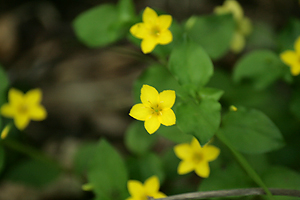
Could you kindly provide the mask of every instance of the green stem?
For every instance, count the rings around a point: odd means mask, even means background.
[[[227,146],[227,147],[235,157],[236,159],[249,176],[256,182],[256,184],[262,188],[263,188],[270,200],[272,200],[274,199],[271,192],[270,191],[264,183],[260,177],[251,166],[247,161],[242,154],[235,150],[235,149],[225,137],[221,133],[216,135],[221,142]]]
[[[5,146],[17,152],[24,154],[33,159],[39,161],[53,166],[64,171],[68,171],[56,161],[45,154],[34,148],[28,145],[25,145],[15,140],[7,139],[1,141],[1,145]]]

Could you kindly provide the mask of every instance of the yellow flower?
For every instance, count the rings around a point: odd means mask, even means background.
[[[169,28],[172,22],[172,16],[170,15],[162,15],[158,16],[156,12],[152,9],[148,7],[147,6],[143,13],[143,23],[138,23],[132,26],[130,29],[131,34],[136,37],[140,39],[142,39],[141,46],[142,51],[146,54],[152,52],[156,45],[159,44],[165,45],[170,43],[173,39],[173,37],[171,31],[167,29]]]
[[[4,104],[1,108],[1,114],[6,117],[13,118],[14,118],[14,122],[16,126],[19,130],[24,130],[27,126],[28,125],[30,120],[40,121],[45,119],[47,115],[47,113],[44,107],[40,104],[42,97],[42,93],[40,89],[34,89],[29,91],[25,94],[24,94],[20,91],[16,89],[13,88],[9,90],[9,91],[8,97],[9,103]]]
[[[229,109],[231,111],[237,111],[238,109],[233,105],[231,105]]]
[[[294,47],[295,51],[289,50],[287,50],[280,54],[280,57],[283,62],[287,65],[289,65],[292,75],[296,76],[300,74],[300,37],[298,37],[298,38],[294,44]]]
[[[244,17],[244,13],[242,8],[239,3],[235,0],[226,0],[223,5],[224,6],[219,6],[215,8],[214,12],[217,14],[225,14],[232,13],[236,24],[236,29],[234,33],[233,37],[231,41],[230,48],[234,53],[238,53],[242,51],[244,49],[245,45],[245,37],[251,33],[252,29],[252,27],[251,22],[249,18]]]
[[[7,136],[10,130],[11,126],[10,125],[6,125],[4,129],[2,130],[1,135],[1,139],[5,139]]]
[[[127,183],[128,190],[131,196],[125,200],[147,200],[147,197],[159,198],[163,198],[167,196],[164,193],[160,192],[159,191],[160,184],[157,176],[152,176],[145,181],[144,186],[140,181],[134,180],[129,180]]]
[[[148,85],[143,85],[141,92],[140,98],[142,102],[133,106],[130,111],[129,115],[134,118],[141,121],[145,121],[144,125],[146,130],[149,134],[153,134],[160,126],[161,123],[166,126],[170,126],[176,124],[176,118],[174,113],[172,109],[171,109],[175,102],[176,94],[175,96],[175,91],[171,90],[165,90],[159,94],[155,88]]]
[[[178,174],[185,174],[195,170],[196,174],[201,177],[206,178],[208,177],[210,173],[209,162],[215,160],[218,156],[220,152],[219,148],[216,147],[212,145],[206,144],[202,148],[197,140],[198,139],[193,138],[192,142],[190,144],[186,143],[180,144],[175,146],[174,149],[176,156],[182,160],[179,164],[178,169],[177,167]]]

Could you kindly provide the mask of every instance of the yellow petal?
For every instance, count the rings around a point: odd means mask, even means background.
[[[156,38],[155,37],[147,36],[149,37],[144,38],[141,43],[141,49],[144,54],[151,53],[154,49],[155,47],[158,43]]]
[[[159,116],[159,119],[160,123],[166,126],[170,126],[175,124],[176,122],[176,117],[172,109],[166,109],[160,112],[163,114]]]
[[[239,53],[240,52],[244,49],[245,45],[245,40],[244,36],[240,33],[239,32],[235,32],[231,41],[230,49],[235,53]]]
[[[7,136],[10,130],[11,126],[10,125],[6,125],[4,129],[2,130],[1,135],[1,139],[5,139]]]
[[[171,26],[172,20],[172,16],[170,15],[161,15],[158,17],[158,21],[157,21],[159,29],[162,31],[166,30]]]
[[[47,111],[46,110],[43,106],[39,105],[34,106],[30,107],[29,111],[28,109],[28,114],[31,119],[36,121],[40,121],[46,119],[47,115]]]
[[[140,197],[145,195],[144,187],[142,183],[140,181],[134,180],[129,180],[127,183],[127,187],[130,195],[133,197]]]
[[[16,112],[15,107],[11,106],[13,105],[8,104],[4,104],[1,108],[1,115],[5,116],[3,117],[8,117],[12,118],[15,114]]]
[[[142,39],[146,36],[148,35],[148,31],[145,25],[143,24],[145,23],[138,23],[134,25],[130,28],[130,33],[134,36],[138,38]]]
[[[141,104],[137,104],[132,107],[129,114],[130,116],[138,120],[145,121],[148,117],[149,119],[149,115],[151,115],[151,108],[147,107],[149,106],[144,106],[146,105],[139,103]]]
[[[284,51],[284,52],[280,54],[280,57],[283,62],[288,65],[293,65],[299,62],[298,60],[299,58],[296,52],[289,50],[288,50]]]
[[[250,19],[245,17],[245,18],[242,19],[238,24],[239,32],[245,36],[249,35],[252,31],[252,24],[250,20]]]
[[[300,63],[299,63],[295,65],[292,65],[290,68],[290,70],[292,75],[295,76],[299,75],[300,73]]]
[[[169,108],[170,108],[174,105],[176,97],[175,92],[174,90],[165,90],[159,94],[159,104],[162,109]]]
[[[42,93],[41,89],[31,89],[33,90],[29,90],[24,96],[24,100],[27,105],[31,105],[38,104],[41,102],[42,98]]]
[[[152,196],[159,191],[160,184],[159,180],[157,176],[153,176],[149,178],[145,181],[144,185],[146,193],[148,196]]]
[[[298,37],[294,44],[294,47],[296,52],[300,57],[300,37]]]
[[[154,194],[153,197],[153,198],[157,199],[158,198],[163,198],[168,196],[166,195],[165,194],[161,192],[158,192]]]
[[[19,130],[24,130],[28,125],[30,121],[29,117],[30,116],[26,115],[19,114],[14,117],[14,122],[16,126]]]
[[[181,159],[184,160],[188,160],[192,159],[193,154],[193,150],[191,148],[189,144],[185,143],[181,144],[179,144],[174,147],[174,151],[176,156]]]
[[[157,19],[158,17],[156,12],[152,9],[148,7],[147,6],[143,13],[143,22],[147,24],[155,25],[157,23]]]
[[[198,166],[195,166],[195,171],[197,175],[201,177],[206,178],[209,176],[210,172],[210,170],[208,162],[202,161],[204,162],[200,162],[196,165]]]
[[[21,92],[21,91],[14,88],[11,88],[9,91],[8,97],[9,103],[13,104],[16,105],[14,104],[19,104],[23,102],[24,101],[23,98],[24,100],[23,96],[23,92]]]
[[[173,37],[171,31],[167,30],[162,32],[161,32],[157,39],[158,44],[160,44],[165,45],[170,43],[171,41],[172,43]]]
[[[201,152],[202,151],[202,147],[200,145],[199,141],[194,137],[191,142],[191,147],[194,152]]]
[[[160,126],[160,123],[157,116],[156,115],[152,115],[149,119],[146,120],[144,124],[145,128],[149,134],[153,134]]]
[[[147,85],[143,85],[142,90],[141,88],[141,93],[140,97],[142,102],[144,105],[149,107],[156,106],[158,104],[159,96],[158,92],[157,91],[154,87]]]
[[[232,13],[233,13],[233,15],[235,19],[236,20],[240,20],[242,19],[244,14],[243,15],[243,10],[239,3],[237,1],[233,0],[227,0],[224,2],[224,6]]]
[[[194,163],[190,161],[184,161],[186,160],[182,161],[181,161],[178,166],[177,170],[178,174],[183,175],[181,174],[186,174],[194,170],[195,168]]]
[[[220,149],[212,145],[205,145],[202,150],[203,154],[205,160],[209,161],[213,161],[214,160],[218,157],[220,153]]]

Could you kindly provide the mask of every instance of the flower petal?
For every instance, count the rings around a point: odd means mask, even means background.
[[[147,24],[155,25],[157,21],[157,19],[158,17],[156,12],[152,9],[148,7],[147,6],[143,13],[143,22]]]
[[[152,134],[160,127],[160,123],[157,116],[156,115],[152,115],[148,120],[147,118],[144,124],[145,128],[149,134]]]
[[[165,90],[159,94],[159,104],[162,109],[169,108],[170,108],[174,105],[176,97],[175,92],[174,90]]]
[[[193,151],[189,144],[185,143],[181,144],[176,145],[174,148],[173,147],[176,156],[181,159],[185,160],[189,160],[192,159],[193,153]]]
[[[244,49],[245,45],[245,40],[244,36],[240,33],[239,32],[235,32],[231,41],[230,49],[235,53],[239,53],[240,52]]]
[[[144,38],[141,43],[141,49],[144,54],[146,54],[152,52],[157,44],[158,44],[157,41],[158,40],[154,37],[149,36],[145,38]]]
[[[145,181],[144,185],[146,193],[148,196],[152,196],[159,191],[160,184],[159,180],[157,176],[153,176],[149,178]]]
[[[21,91],[14,88],[12,88],[9,90],[8,97],[9,103],[13,104],[16,105],[14,104],[19,104],[23,102],[23,95],[24,95],[22,91],[21,93]]]
[[[141,104],[137,104],[132,107],[129,114],[130,116],[138,120],[145,121],[148,117],[149,119],[149,115],[151,115],[151,108],[148,108],[150,107],[143,105],[145,104],[139,103]]]
[[[25,101],[27,105],[35,105],[40,103],[42,99],[42,93],[41,89],[36,88],[38,89],[33,89],[28,91],[24,96],[24,101]]]
[[[163,114],[159,116],[159,119],[160,123],[166,126],[170,126],[175,124],[176,122],[176,117],[172,109],[166,109],[160,112]]]
[[[202,150],[203,154],[205,160],[209,161],[213,161],[214,160],[218,157],[220,153],[220,149],[212,145],[205,145]]]
[[[161,192],[158,192],[154,194],[153,197],[153,198],[157,199],[158,198],[163,198],[168,196],[166,195],[165,194]]]
[[[244,14],[243,11],[242,7],[240,5],[237,1],[233,0],[226,0],[224,3],[224,7],[226,7],[233,15],[235,19],[236,20],[240,20],[242,19]]]
[[[148,30],[144,24],[145,23],[138,23],[134,25],[130,28],[130,33],[134,36],[141,39],[145,38],[146,35],[147,37],[148,31]]]
[[[300,37],[298,37],[294,44],[294,47],[296,52],[300,57]]]
[[[239,30],[241,33],[242,34],[245,36],[249,35],[252,31],[253,27],[252,29],[252,24],[250,20],[251,19],[244,17],[246,18],[244,18],[239,22],[238,26]]]
[[[202,152],[202,147],[200,145],[199,141],[194,137],[191,142],[191,147],[194,152]]]
[[[203,162],[199,162],[197,166],[195,167],[195,171],[197,175],[201,177],[206,178],[209,176],[210,172],[210,170],[208,162],[204,161]]]
[[[195,166],[193,162],[192,161],[188,161],[184,160],[185,161],[181,161],[178,166],[177,170],[178,174],[183,175],[181,174],[186,174],[194,170],[195,168]]]
[[[288,65],[293,65],[297,63],[298,61],[298,57],[297,53],[291,50],[288,50],[284,51],[284,52],[280,54],[280,57],[283,62]]]
[[[30,107],[29,111],[28,109],[28,114],[31,119],[36,121],[40,121],[46,119],[47,115],[47,111],[46,110],[43,106],[39,105],[34,106]]]
[[[143,85],[142,90],[141,88],[141,93],[140,97],[142,102],[145,106],[152,107],[154,104],[154,106],[158,104],[159,95],[157,91],[154,87],[147,85]]]
[[[24,130],[28,125],[30,121],[30,119],[28,115],[19,114],[14,117],[14,122],[16,126],[19,130]]]
[[[161,32],[157,39],[158,44],[160,44],[165,45],[170,43],[171,41],[172,43],[173,38],[172,34],[170,30],[166,30],[166,31]]]
[[[157,22],[158,26],[161,31],[167,30],[171,25],[172,21],[172,16],[170,15],[160,15],[157,20]]]
[[[10,118],[14,117],[14,116],[16,112],[15,107],[14,107],[10,104],[4,104],[1,108],[1,115],[3,115],[5,117],[10,117]]]
[[[300,73],[300,63],[298,63],[296,64],[291,66],[290,69],[292,75],[295,76],[299,75]]]
[[[145,195],[144,187],[142,183],[140,181],[134,180],[129,180],[127,183],[127,187],[130,195],[133,197],[140,197]]]

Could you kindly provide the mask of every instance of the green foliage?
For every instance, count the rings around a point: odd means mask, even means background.
[[[253,86],[257,89],[264,89],[277,80],[283,75],[283,71],[285,67],[280,59],[276,54],[269,50],[257,50],[250,53],[241,58],[236,65],[234,70],[233,77],[235,82],[239,82],[244,79],[251,79]]]
[[[222,121],[222,125],[218,133],[224,135],[237,150],[241,152],[252,154],[269,152],[280,148],[284,146],[283,138],[279,130],[269,118],[261,112],[257,110],[252,109],[248,110],[242,108],[238,108],[238,111],[234,112],[234,111],[228,113],[223,117]]]
[[[58,168],[51,165],[48,164],[50,163],[41,162],[34,160],[27,160],[21,162],[15,166],[9,169],[9,171],[5,173],[5,179],[8,180],[18,183],[21,183],[29,185],[36,187],[41,187],[45,186],[56,179],[60,173],[61,172]]]
[[[228,50],[232,39],[235,27],[235,23],[231,14],[227,14],[225,15],[212,15],[197,17],[194,16],[187,20],[185,26],[187,34],[191,39],[201,45],[212,59],[218,59],[222,57]]]
[[[74,157],[74,162],[73,160],[74,167],[74,171],[79,175],[86,173],[86,172],[88,169],[89,163],[91,159],[94,155],[97,147],[96,143],[85,143],[87,144],[82,144],[78,149]]]
[[[299,93],[300,89],[297,90],[296,89],[293,93],[293,94],[290,106],[291,111],[300,121],[300,91]]]
[[[0,173],[1,173],[5,165],[5,152],[3,147],[1,145],[0,148]]]
[[[132,152],[138,155],[140,155],[144,154],[148,152],[155,142],[157,138],[157,135],[151,135],[146,131],[144,127],[144,123],[139,121],[134,121],[129,127],[126,132],[125,143],[127,148]]]
[[[0,106],[4,103],[6,102],[6,91],[9,84],[9,81],[5,72],[1,65],[0,66],[0,78],[1,82],[0,87]],[[0,126],[1,128],[1,124]]]
[[[196,137],[199,141],[201,145],[206,144],[215,134],[219,127],[221,118],[220,113],[221,106],[217,101],[208,99],[203,99],[199,104],[191,102],[179,104],[176,108],[175,112],[177,117],[177,123],[178,127],[181,131],[192,135]]]
[[[109,200],[113,199],[118,200],[125,199],[128,195],[126,186],[128,178],[127,170],[124,163],[122,159],[118,153],[106,140],[102,139],[99,143],[97,147],[95,148],[95,152],[88,165],[88,182],[94,186],[94,191],[97,197],[102,199]]]
[[[183,132],[179,129],[177,125],[173,125],[175,126],[168,126],[170,127],[165,126],[161,126],[158,131],[157,134],[163,136],[163,137],[168,139],[176,143],[181,143],[185,142],[189,143],[192,139],[192,136]]]
[[[300,33],[300,20],[295,18],[291,18],[287,24],[282,30],[279,34],[278,37],[279,48],[280,52],[281,52],[288,49],[293,50],[294,48],[294,44],[295,40],[299,37]]]

